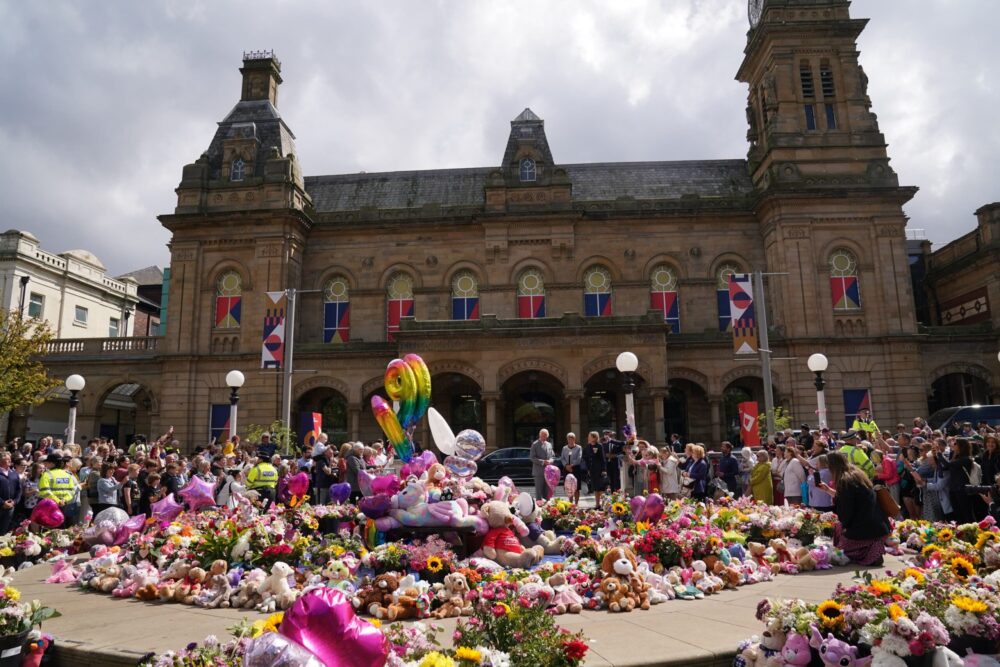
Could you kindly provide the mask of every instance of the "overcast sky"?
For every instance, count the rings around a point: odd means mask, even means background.
[[[0,96],[0,227],[33,231],[47,250],[90,249],[115,273],[168,262],[167,235],[154,216],[172,211],[182,167],[206,149],[216,126],[239,98],[241,51],[273,48],[283,64],[279,108],[295,135],[305,174],[498,165],[512,118],[528,105],[543,118],[556,162],[745,158],[745,87],[734,80],[745,42],[747,5],[743,0],[389,1],[368,2],[144,1],[75,2],[0,0]],[[1000,86],[998,82],[1000,5],[996,0],[854,0],[852,15],[872,18],[860,41],[861,60],[870,79],[869,92],[901,183],[921,188],[906,210],[912,228],[921,228],[938,245],[974,228],[973,210],[1000,197]]]

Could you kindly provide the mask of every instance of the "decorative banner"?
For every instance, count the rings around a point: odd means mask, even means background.
[[[545,318],[545,298],[544,294],[538,295],[519,295],[517,296],[518,316],[521,319]]]
[[[314,412],[302,412],[300,415],[300,427],[299,432],[301,436],[300,444],[307,448],[310,452],[322,431],[322,414]]]
[[[761,444],[758,426],[758,404],[754,401],[749,402],[742,402],[737,405],[740,424],[740,438],[743,446],[758,446]]]
[[[731,274],[729,278],[729,300],[732,325],[734,350],[736,355],[754,354],[758,353],[758,341],[755,316],[752,283],[750,274]]]
[[[951,325],[969,325],[990,320],[990,308],[987,289],[983,287],[950,300],[940,303],[941,323],[946,326]]]
[[[210,407],[210,438],[214,438],[217,443],[224,443],[229,439],[231,406],[228,404],[212,404]]]
[[[830,278],[831,286],[831,293],[834,310],[856,310],[861,308],[861,304],[860,293],[857,276],[833,276]]]
[[[845,428],[850,429],[859,412],[863,409],[871,410],[871,399],[869,389],[845,389],[843,392],[843,397],[845,413]]]
[[[284,362],[286,302],[286,292],[265,292],[265,310],[262,341],[262,368],[282,369]]]

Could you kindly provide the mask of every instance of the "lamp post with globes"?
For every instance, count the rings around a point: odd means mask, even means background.
[[[628,436],[631,438],[637,437],[635,416],[634,401],[635,380],[633,375],[638,367],[638,358],[634,353],[626,351],[619,354],[616,360],[616,366],[618,370],[623,376],[623,387],[625,392],[626,408],[626,421],[629,431]]]
[[[230,401],[229,439],[231,442],[233,438],[237,433],[237,416],[239,396],[239,390],[243,385],[245,381],[244,374],[237,370],[231,370],[226,376],[226,384],[231,388]]]
[[[72,374],[65,379],[65,386],[70,393],[69,402],[69,409],[67,435],[67,445],[75,444],[77,407],[79,402],[78,393],[84,389],[86,383],[84,378],[78,374]]]
[[[807,366],[815,375],[814,385],[817,392],[817,412],[820,430],[827,427],[827,410],[826,410],[824,389],[826,383],[823,377],[823,372],[828,368],[828,360],[826,356],[820,353],[814,353],[807,359]]]

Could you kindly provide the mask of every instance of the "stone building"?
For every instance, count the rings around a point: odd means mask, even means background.
[[[637,413],[640,434],[661,443],[671,431],[714,444],[734,431],[738,401],[764,398],[760,362],[733,356],[725,289],[730,272],[766,271],[775,399],[801,421],[816,423],[815,390],[804,360],[815,351],[827,354],[830,421],[836,428],[867,400],[878,419],[889,421],[927,414],[927,387],[935,372],[923,347],[932,341],[934,364],[975,364],[995,387],[996,363],[961,339],[931,336],[917,328],[902,207],[917,190],[898,183],[870,100],[856,42],[867,20],[850,18],[848,0],[752,0],[745,56],[735,77],[747,87],[747,159],[670,162],[563,164],[547,139],[543,120],[528,108],[513,118],[505,144],[498,133],[497,164],[475,168],[304,177],[296,155],[294,135],[277,110],[282,65],[271,53],[245,53],[240,100],[221,122],[205,153],[182,170],[175,210],[159,220],[172,233],[170,279],[165,334],[101,356],[62,352],[49,357],[55,371],[89,376],[79,419],[94,423],[104,397],[123,381],[145,387],[150,431],[173,425],[187,443],[209,438],[213,411],[225,414],[227,370],[245,371],[239,423],[267,423],[281,415],[281,377],[273,370],[259,370],[266,292],[296,289],[294,411],[319,411],[335,440],[378,436],[368,400],[381,389],[385,363],[405,352],[420,353],[433,371],[434,403],[457,428],[476,427],[493,447],[526,443],[545,425],[560,443],[565,432],[620,427],[624,420],[621,380],[614,368],[616,354],[629,349],[640,358]]]

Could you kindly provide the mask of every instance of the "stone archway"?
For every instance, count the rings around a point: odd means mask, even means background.
[[[502,423],[498,429],[501,446],[528,446],[537,436],[538,431],[543,428],[549,430],[553,443],[561,443],[565,434],[569,429],[565,391],[565,386],[560,378],[550,373],[532,368],[507,375],[501,384],[501,398],[498,413],[502,415]]]

